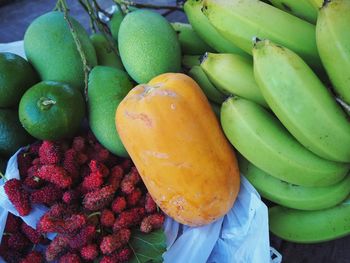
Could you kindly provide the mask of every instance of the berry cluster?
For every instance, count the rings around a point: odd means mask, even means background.
[[[50,208],[48,212],[41,217],[35,230],[26,225],[19,228],[9,225],[13,224],[8,220],[10,237],[6,235],[1,245],[0,255],[6,259],[10,257],[17,262],[29,262],[33,259],[37,262],[47,261],[68,262],[91,262],[98,259],[101,263],[115,262],[127,262],[133,253],[128,245],[133,229],[137,228],[143,232],[148,233],[155,229],[161,228],[165,218],[163,213],[159,210],[142,181],[138,172],[129,159],[122,159],[113,155],[99,144],[91,133],[76,137],[71,141],[52,142],[48,141],[38,142],[30,146],[28,151],[19,153],[18,164],[21,180],[12,179],[5,183],[5,192],[21,216],[29,214],[33,204],[43,204]],[[44,241],[48,244],[44,255],[34,251],[29,253],[29,247]],[[56,237],[50,242],[44,238],[47,233],[57,233]],[[10,253],[17,255],[6,255],[7,248],[17,248]]]
[[[40,244],[45,245],[48,241],[40,232],[32,228],[24,222],[22,220],[20,217],[17,217],[9,213],[6,224],[0,247],[0,255],[9,263],[39,263],[44,262],[44,258],[42,254],[38,252],[32,250],[33,246]]]

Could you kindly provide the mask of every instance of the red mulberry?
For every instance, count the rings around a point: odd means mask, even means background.
[[[122,229],[118,231],[118,232],[111,235],[105,236],[102,240],[101,245],[100,243],[100,248],[103,254],[110,254],[114,252],[115,250],[119,249],[125,245],[129,241],[131,234],[130,230],[128,229]]]
[[[116,197],[112,204],[112,210],[116,213],[120,213],[126,209],[127,202],[126,201],[124,197],[120,196],[118,197]]]
[[[20,180],[16,179],[12,179],[8,181],[7,181],[4,186],[5,193],[6,193],[9,199],[16,209],[21,216],[25,216],[29,214],[31,210],[31,205],[29,199],[29,193],[23,188],[22,183]]]
[[[42,165],[38,170],[36,174],[36,176],[42,179],[52,183],[56,185],[61,188],[66,188],[72,185],[72,179],[64,168],[54,165]]]
[[[30,199],[33,204],[44,204],[50,206],[54,204],[56,202],[61,199],[63,194],[61,189],[52,184],[50,184],[42,188],[31,193]]]
[[[85,195],[83,202],[84,207],[89,210],[94,211],[100,210],[104,208],[109,205],[112,201],[115,193],[115,189],[111,186],[106,186],[102,188],[91,192]]]
[[[59,149],[57,145],[55,145],[55,143],[48,141],[43,141],[43,142],[39,149],[39,156],[41,164],[58,164],[61,160],[61,154]]]
[[[105,209],[101,212],[100,220],[101,224],[102,225],[106,227],[112,227],[114,223],[115,219],[114,213],[111,210]]]
[[[96,244],[89,244],[81,249],[80,253],[82,258],[88,261],[91,261],[97,258],[99,251],[98,253],[98,248]]]
[[[37,231],[28,225],[24,222],[22,222],[21,229],[22,233],[34,244],[38,244],[43,240],[43,236]]]

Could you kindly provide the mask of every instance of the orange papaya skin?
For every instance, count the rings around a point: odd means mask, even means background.
[[[116,112],[116,126],[122,141],[140,174],[148,190],[160,208],[167,214],[178,222],[191,226],[199,226],[208,224],[225,215],[233,205],[238,193],[240,182],[238,164],[233,150],[224,135],[207,99],[201,89],[194,80],[183,74],[167,73],[154,78],[147,84],[139,85],[132,89],[119,105]]]

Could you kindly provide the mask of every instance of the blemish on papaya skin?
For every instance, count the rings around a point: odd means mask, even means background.
[[[132,113],[128,111],[124,111],[126,112],[124,113],[126,117],[131,119],[134,120],[140,120],[145,123],[145,124],[147,127],[151,127],[153,126],[153,122],[151,118],[149,118],[149,116],[143,113]]]
[[[170,156],[166,153],[157,152],[153,151],[145,150],[147,151],[142,151],[147,155],[149,155],[155,157],[159,159],[168,159],[169,157]]]

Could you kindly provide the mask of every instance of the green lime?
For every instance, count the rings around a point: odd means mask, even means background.
[[[67,84],[50,81],[43,81],[30,88],[23,96],[19,105],[19,118],[24,128],[33,136],[39,139],[46,140],[56,140],[73,136],[79,128],[85,115],[85,105],[84,100],[79,90],[73,88]]]
[[[13,54],[8,52],[0,53],[0,107],[4,107],[4,108],[16,106],[24,92],[38,81],[38,77],[32,66],[23,58],[15,54]]]
[[[18,118],[18,114],[16,110],[6,109],[0,109],[0,155],[2,156],[9,157],[15,153],[19,148],[28,144],[34,139],[24,130]]]

